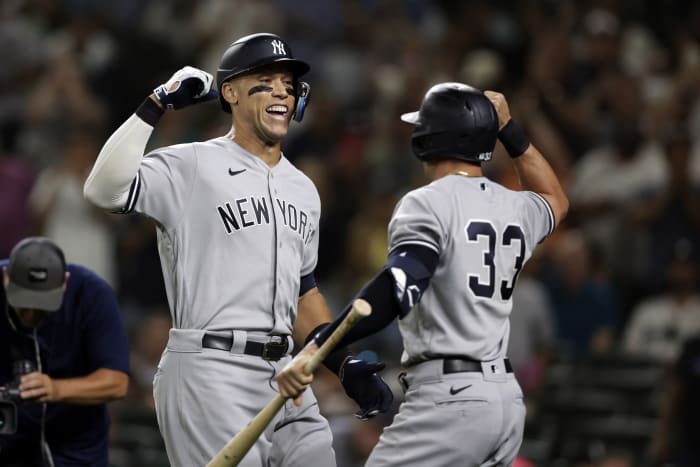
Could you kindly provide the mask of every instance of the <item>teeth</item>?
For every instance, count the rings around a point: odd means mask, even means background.
[[[288,109],[287,108],[286,106],[280,105],[275,105],[268,107],[266,110],[269,112],[277,112],[286,113]]]

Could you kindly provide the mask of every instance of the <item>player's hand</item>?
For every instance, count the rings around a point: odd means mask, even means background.
[[[306,373],[306,365],[309,360],[318,350],[318,345],[312,339],[285,367],[277,376],[276,380],[278,384],[280,395],[286,398],[293,398],[296,406],[300,406],[302,402],[302,394],[313,380],[313,374]]]
[[[354,415],[361,420],[366,420],[380,413],[386,412],[390,407],[393,401],[393,394],[388,386],[377,373],[385,368],[385,364],[381,362],[372,363],[353,357],[349,357],[342,366],[339,375],[342,384],[347,395],[356,401],[360,409]]]
[[[154,89],[154,93],[158,101],[165,107],[169,109],[179,109],[194,104],[211,100],[217,98],[219,94],[216,89],[212,88],[213,79],[212,75],[204,71],[186,65],[185,67],[175,72],[167,82]]]
[[[504,95],[500,93],[488,90],[484,91],[484,95],[491,101],[497,113],[499,122],[499,131],[506,125],[511,118],[509,107]]]
[[[24,400],[35,402],[48,402],[55,401],[57,398],[56,386],[51,378],[46,374],[38,372],[33,372],[22,376],[19,387],[20,393],[20,397]]]

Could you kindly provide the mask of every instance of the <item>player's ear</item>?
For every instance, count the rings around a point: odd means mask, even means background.
[[[228,82],[223,83],[221,90],[221,94],[226,101],[230,104],[233,105],[238,103],[238,89],[234,86],[232,82],[228,81]]]

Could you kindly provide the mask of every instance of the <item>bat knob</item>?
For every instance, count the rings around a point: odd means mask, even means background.
[[[367,317],[371,314],[372,308],[370,304],[366,300],[362,299],[356,299],[353,303],[353,307],[358,314],[363,317]]]

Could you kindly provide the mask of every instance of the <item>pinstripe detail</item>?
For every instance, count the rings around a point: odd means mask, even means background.
[[[418,245],[426,247],[439,254],[440,253],[438,248],[432,244],[431,243],[418,240],[412,240],[408,241],[404,241],[395,245],[391,250],[392,251],[393,251],[402,246],[407,245]]]
[[[140,174],[138,171],[136,175],[132,182],[126,204],[124,208],[119,212],[124,214],[132,212],[138,199],[139,194],[141,185]]]
[[[549,228],[547,234],[545,238],[549,236],[553,232],[555,225],[555,219],[553,211],[548,201],[544,197],[537,193],[531,192],[535,197],[542,201],[546,208],[548,214],[549,222]]]

